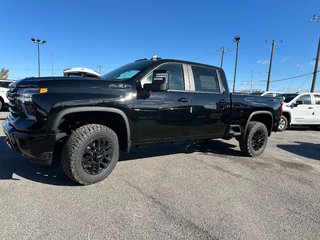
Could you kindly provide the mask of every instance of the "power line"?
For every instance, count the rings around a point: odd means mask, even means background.
[[[314,16],[311,20],[300,25],[290,30],[280,34],[276,35],[276,37],[272,39],[280,39],[285,40],[293,38],[297,36],[301,33],[308,30],[312,29],[316,24],[315,20],[316,21],[319,21],[317,17],[319,17],[314,15]],[[266,42],[265,38],[264,40],[260,40],[249,43],[244,43],[241,48],[243,50],[249,49],[257,45],[263,44]],[[215,52],[208,52],[207,54],[199,56],[194,57],[189,60],[194,60],[208,57],[217,53]],[[230,52],[236,50],[233,48],[227,50]],[[309,23],[313,22],[312,23],[312,24]]]
[[[202,58],[209,57],[209,56],[217,54],[216,50],[215,52],[211,52],[207,54],[195,57],[194,57],[189,60],[194,60]]]
[[[320,28],[317,28],[317,31],[314,32],[316,32],[306,52],[301,61],[302,62],[304,61],[310,50],[315,40],[319,33]],[[314,21],[312,22],[317,23],[319,22],[319,16],[313,15],[312,19],[308,22]],[[300,70],[301,69],[297,69],[295,74],[297,74]],[[301,86],[301,87],[305,85],[306,81],[306,79]],[[289,85],[290,87],[291,83],[291,81]],[[300,64],[302,64],[301,62]]]
[[[270,81],[272,82],[277,82],[289,80],[302,77],[306,76],[311,75],[314,73],[312,72],[310,73],[309,73],[301,75],[291,77],[280,79]],[[259,82],[264,82],[267,80],[259,80]],[[319,72],[318,70],[317,72]]]

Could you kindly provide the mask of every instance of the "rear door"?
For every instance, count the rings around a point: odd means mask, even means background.
[[[310,94],[304,94],[302,95],[296,99],[296,102],[300,101],[303,103],[293,107],[292,112],[292,123],[301,124],[309,124],[313,122],[314,114],[314,106],[312,103]]]
[[[204,138],[223,137],[229,125],[230,117],[230,95],[228,94],[227,87],[222,84],[226,81],[224,74],[217,69],[208,67],[193,65],[189,65],[188,67],[192,84],[192,92],[191,111],[190,130],[194,136],[198,136],[200,138]]]

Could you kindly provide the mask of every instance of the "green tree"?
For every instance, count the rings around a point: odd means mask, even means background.
[[[0,79],[3,80],[7,79],[9,74],[9,70],[4,68],[2,68],[0,72]]]

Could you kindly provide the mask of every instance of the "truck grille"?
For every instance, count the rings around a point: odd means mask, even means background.
[[[17,94],[18,88],[9,88],[8,92],[7,93],[7,97],[9,101],[9,110],[11,114],[14,118],[20,117],[24,117],[24,112],[23,114],[21,103],[17,98]]]

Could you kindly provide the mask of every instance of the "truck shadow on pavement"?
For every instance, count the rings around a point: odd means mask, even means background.
[[[320,161],[320,153],[319,155],[320,149],[320,144],[316,144],[307,142],[300,142],[296,141],[295,143],[298,145],[294,145],[290,144],[291,145],[281,144],[277,145],[279,148],[291,153],[307,158]]]
[[[50,166],[39,165],[30,163],[27,159],[21,157],[15,153],[6,145],[4,137],[0,137],[0,181],[5,180],[20,180],[20,177],[33,181],[52,185],[75,186],[80,186],[73,182],[65,175],[60,167],[59,160],[55,159],[52,165]]]
[[[182,153],[187,154],[195,152],[199,152],[205,154],[216,154],[232,156],[239,156],[243,157],[244,155],[238,150],[234,150],[238,146],[231,144],[227,143],[220,140],[211,140],[204,143],[177,144],[159,144],[145,147],[141,148],[133,148],[130,154],[122,154],[120,157],[120,161],[137,160],[152,157],[156,157],[174,154]]]
[[[80,185],[70,180],[64,173],[60,166],[60,158],[55,158],[52,165],[48,166],[33,164],[26,159],[16,154],[6,145],[4,137],[0,137],[0,181],[7,180],[14,180],[18,181],[22,178],[37,182],[51,185],[68,186],[80,186]],[[189,154],[195,152],[200,152],[204,154],[215,154],[237,156],[243,156],[240,151],[233,149],[237,146],[217,140],[211,140],[203,144],[192,143],[188,145],[186,144],[159,144],[143,148],[133,148],[130,154],[120,154],[120,161],[124,161],[137,160],[152,157],[156,157],[174,154]]]

